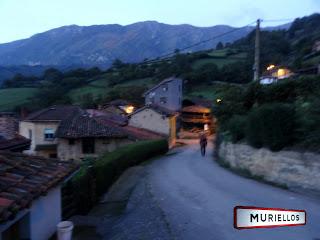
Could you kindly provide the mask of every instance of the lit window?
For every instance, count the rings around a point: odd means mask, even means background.
[[[44,138],[46,141],[50,141],[54,140],[54,129],[50,128],[46,128],[45,130],[44,128]]]
[[[164,91],[168,91],[168,85],[166,84],[162,86],[163,90]]]

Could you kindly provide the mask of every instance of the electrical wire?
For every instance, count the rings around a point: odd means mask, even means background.
[[[257,21],[254,21],[242,27],[233,29],[229,31],[204,40],[198,42],[182,48],[180,49],[176,49],[180,52],[193,48],[202,44],[215,40],[224,36],[235,32],[248,27]],[[152,63],[161,62],[168,59],[168,57],[169,57],[176,54],[176,50],[175,50],[171,52],[160,56],[155,59],[145,61],[140,64],[148,64]]]

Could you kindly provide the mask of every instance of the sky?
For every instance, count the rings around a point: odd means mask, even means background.
[[[62,26],[74,24],[84,26],[99,24],[111,24],[116,23],[125,25],[141,21],[154,20],[165,23],[172,24],[181,24],[185,23],[197,26],[211,26],[219,24],[225,24],[237,27],[243,26],[259,18],[268,20],[279,19],[291,19],[308,15],[316,12],[320,12],[320,0],[206,0],[88,0],[0,0],[0,43],[26,38],[38,33]],[[264,24],[270,26],[284,23],[285,21],[277,22],[265,22]]]

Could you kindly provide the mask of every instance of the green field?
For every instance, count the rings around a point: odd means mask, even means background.
[[[37,89],[35,88],[10,88],[6,89],[0,89],[0,111],[12,111],[16,107],[26,103],[32,98],[37,91]]]
[[[247,54],[244,52],[238,52],[237,50],[233,50],[226,48],[228,49],[216,50],[212,51],[208,53],[209,58],[205,58],[197,60],[193,63],[193,69],[197,69],[207,64],[215,64],[220,68],[224,67],[223,66],[241,61],[247,57]]]
[[[108,85],[108,81],[104,78],[105,79],[99,79],[89,83],[88,85],[75,89],[71,90],[68,94],[74,103],[78,103],[82,100],[80,100],[81,96],[88,94],[92,94],[93,98],[97,98],[100,96],[105,96],[109,93],[108,92],[115,88],[119,87],[138,86],[147,85],[145,86],[149,87],[153,85],[153,79],[151,78],[138,79],[126,81],[125,83],[117,84],[113,86],[112,87]]]

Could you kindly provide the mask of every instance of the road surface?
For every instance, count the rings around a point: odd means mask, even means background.
[[[146,169],[146,174],[133,195],[134,200],[130,200],[126,215],[115,225],[112,235],[111,239],[162,239],[205,240],[209,239],[224,240],[269,240],[273,239],[296,240],[320,240],[320,201],[315,199],[239,176],[221,167],[212,158],[212,146],[209,146],[209,151],[206,157],[200,157],[200,150],[197,144],[192,144],[178,150],[178,153],[163,157],[151,163]],[[233,208],[237,205],[297,209],[305,209],[307,213],[307,226],[302,226],[265,229],[237,230],[233,228]],[[142,189],[142,185],[147,187]]]

